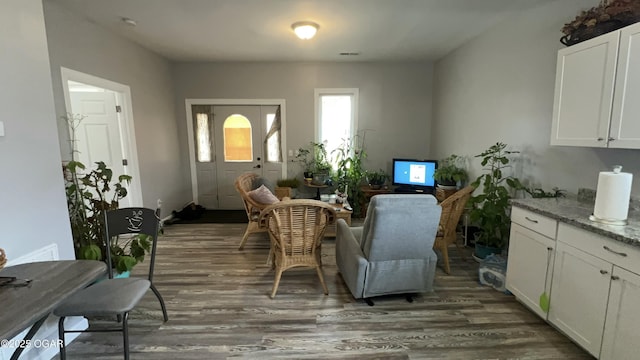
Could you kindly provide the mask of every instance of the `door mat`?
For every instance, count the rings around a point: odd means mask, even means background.
[[[182,219],[177,217],[165,222],[165,225],[178,224],[192,224],[215,223],[247,223],[248,221],[245,210],[205,210],[196,216],[192,216],[188,219]]]

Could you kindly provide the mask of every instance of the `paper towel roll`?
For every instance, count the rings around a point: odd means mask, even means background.
[[[629,173],[620,172],[620,168],[616,168],[613,172],[601,172],[599,173],[594,211],[594,216],[599,219],[607,221],[624,221],[627,219],[633,174]]]

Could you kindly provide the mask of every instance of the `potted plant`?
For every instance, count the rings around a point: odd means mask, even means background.
[[[295,191],[299,185],[299,180],[296,178],[289,178],[287,179],[281,179],[277,181],[275,189],[275,195],[280,199],[287,197],[291,199],[295,197]]]
[[[304,147],[300,147],[297,151],[296,158],[298,162],[301,166],[303,170],[303,174],[305,181],[311,182],[313,176],[313,164],[314,162],[311,156],[312,154],[310,149]]]
[[[482,193],[470,198],[469,202],[471,222],[477,226],[479,231],[475,233],[475,256],[482,259],[493,253],[500,254],[508,242],[510,226],[509,208],[510,190],[522,187],[518,179],[504,174],[509,167],[509,155],[520,152],[506,150],[507,144],[498,142],[480,154],[475,156],[481,158],[481,164],[485,172],[478,177],[472,184],[476,188],[482,186]]]
[[[566,46],[570,46],[575,44],[624,27],[640,21],[640,3],[636,0],[601,0],[599,4],[586,11],[581,11],[573,21],[564,25],[562,31],[565,35],[561,37],[560,42]]]
[[[468,174],[465,168],[465,159],[457,155],[453,154],[448,157],[439,161],[438,163],[438,167],[435,171],[433,176],[439,186],[441,185],[447,187],[456,187],[459,182],[461,184],[468,180]]]
[[[76,258],[105,261],[106,248],[104,244],[104,215],[105,211],[117,209],[120,201],[127,196],[126,184],[130,183],[131,175],[121,175],[114,179],[113,171],[103,162],[95,162],[96,167],[87,172],[85,165],[75,159],[76,152],[73,145],[75,138],[75,130],[84,117],[80,115],[70,114],[62,117],[69,125],[72,145],[71,160],[62,166],[65,177],[65,189]],[[151,250],[151,243],[148,235],[139,235],[131,237],[118,239],[110,244],[111,257],[117,273],[126,274],[139,262],[143,262],[144,256]]]
[[[336,192],[340,199],[347,199],[353,210],[354,217],[358,217],[362,215],[361,206],[364,200],[364,195],[361,190],[361,186],[366,176],[366,172],[363,167],[363,162],[367,155],[364,149],[364,135],[362,138],[362,143],[359,145],[359,136],[356,136],[352,139],[344,139],[341,145],[331,153],[335,157],[337,166],[335,172]]]
[[[330,174],[332,167],[330,163],[326,148],[324,143],[311,142],[311,144],[313,151],[313,162],[312,166],[313,178],[312,183],[316,185],[325,185],[330,178]]]
[[[389,176],[384,170],[380,169],[381,170],[371,172],[367,172],[366,176],[370,187],[375,190],[382,188],[386,182],[389,178]]]

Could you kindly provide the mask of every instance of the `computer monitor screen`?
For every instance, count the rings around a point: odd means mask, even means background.
[[[433,188],[435,186],[435,182],[433,175],[437,167],[437,160],[398,159],[393,159],[393,185],[408,187],[429,187]]]

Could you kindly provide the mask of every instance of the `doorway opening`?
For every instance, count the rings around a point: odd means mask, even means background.
[[[132,177],[131,182],[127,185],[128,195],[120,201],[120,207],[142,206],[142,194],[134,128],[130,87],[128,86],[62,67],[61,73],[65,104],[67,114],[71,114],[82,118],[75,130],[68,129],[76,132],[75,140],[70,146],[77,156],[77,160],[83,163],[87,168],[94,167],[96,161],[103,161],[113,172],[115,176],[125,174]]]

